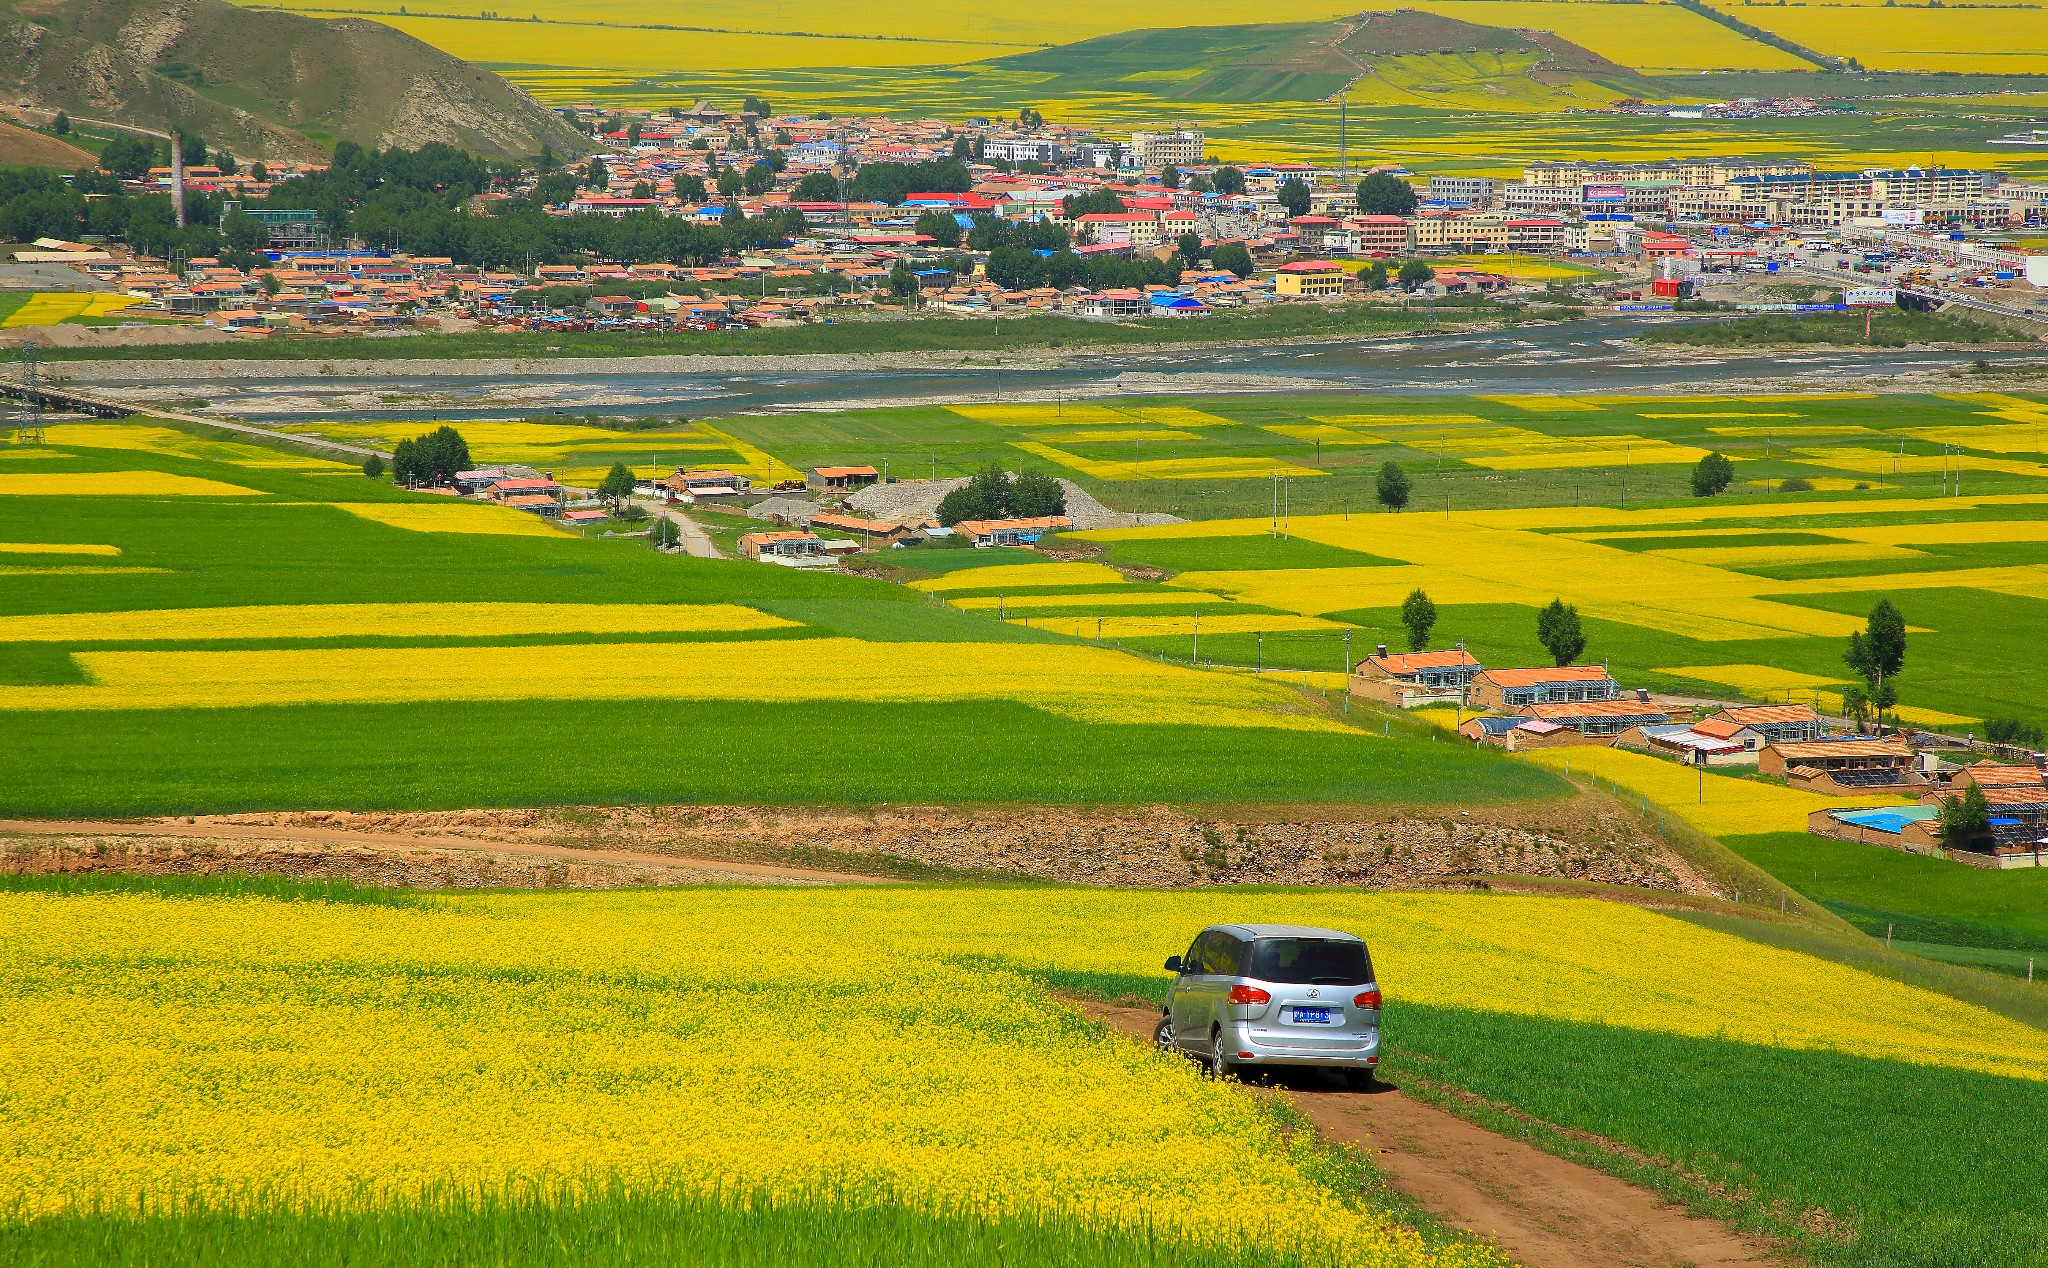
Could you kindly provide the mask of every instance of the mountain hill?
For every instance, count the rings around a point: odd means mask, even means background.
[[[1531,97],[1600,100],[1653,93],[1639,74],[1549,32],[1490,27],[1413,10],[1368,13],[1328,22],[1135,30],[999,59],[990,64],[1046,76],[1032,88],[1047,98],[1134,91],[1188,102],[1321,101],[1349,88],[1354,103],[1476,106],[1483,108]],[[1476,100],[1454,100],[1462,91]]]
[[[531,98],[502,80],[394,29],[366,19],[319,20],[277,12],[245,10],[219,0],[0,0],[0,89],[22,105],[140,127],[192,131],[243,159],[315,159],[336,141],[411,148],[436,140],[495,157],[531,156],[546,143],[562,154],[588,149],[587,141]]]

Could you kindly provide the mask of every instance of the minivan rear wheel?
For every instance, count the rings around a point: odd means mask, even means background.
[[[1219,1030],[1212,1033],[1211,1053],[1207,1063],[1207,1070],[1212,1078],[1219,1081],[1234,1078],[1237,1067],[1225,1054],[1222,1034]]]
[[[1174,1027],[1170,1013],[1163,1015],[1155,1028],[1153,1039],[1155,1046],[1160,1052],[1170,1055],[1176,1052]]]

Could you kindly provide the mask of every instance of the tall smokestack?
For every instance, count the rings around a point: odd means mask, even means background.
[[[172,197],[177,228],[182,229],[186,228],[185,186],[181,139],[175,129],[171,137]]]

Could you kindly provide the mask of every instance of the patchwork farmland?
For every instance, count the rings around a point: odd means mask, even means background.
[[[1454,740],[1463,709],[1393,712],[1346,696],[1350,662],[1407,636],[1398,609],[1420,587],[1438,604],[1432,646],[1462,643],[1488,665],[1543,665],[1534,613],[1557,597],[1583,613],[1586,654],[1628,685],[1711,700],[1842,703],[1844,642],[1887,597],[1909,628],[1898,716],[1939,729],[2048,720],[2035,680],[2048,502],[2033,394],[1943,396],[1221,398],[1026,401],[694,420],[459,423],[478,462],[543,465],[574,484],[610,469],[721,468],[772,485],[825,465],[886,465],[899,492],[996,463],[1057,474],[1121,513],[1180,518],[1061,533],[1041,550],[915,547],[856,555],[851,575],[661,554],[641,536],[580,537],[531,514],[397,488],[345,464],[170,422],[56,423],[43,445],[0,448],[0,705],[11,739],[1,831],[7,1058],[23,1074],[0,1115],[0,1189],[11,1243],[42,1262],[463,1262],[484,1244],[508,1262],[847,1262],[1077,1264],[1496,1265],[1526,1258],[1407,1198],[1373,1160],[1311,1120],[1320,1085],[1271,1094],[1207,1080],[1088,1019],[1162,999],[1161,960],[1214,920],[1313,923],[1367,936],[1388,1002],[1385,1078],[1405,1096],[1646,1188],[1783,1261],[1867,1265],[2023,1262],[2042,1239],[2037,1118],[2048,1011],[2014,967],[2047,941],[2040,870],[2003,873],[1805,834],[1807,815],[1844,799],[1602,746],[1504,754]],[[662,856],[635,823],[700,834],[744,807],[878,824],[889,806],[1063,814],[1115,856],[1119,824],[1190,814],[1177,891],[1045,883],[1029,848],[916,873],[945,885],[875,884],[926,855],[772,848],[771,831],[726,864],[785,867],[777,887],[461,894],[293,877],[282,852],[209,853],[208,833],[321,831],[391,868],[391,847]],[[1588,849],[1645,852],[1675,881],[1632,889],[1529,861],[1450,870],[1436,892],[1244,886],[1276,823],[1486,825],[1589,824]],[[353,421],[300,428],[384,447],[424,425]],[[1690,497],[1690,471],[1715,451],[1735,462],[1727,493]],[[1407,510],[1380,506],[1377,475],[1392,460],[1411,477]],[[1329,839],[1321,865],[1361,870],[1377,847]],[[720,541],[761,523],[693,506]],[[52,830],[20,819],[137,817]]]

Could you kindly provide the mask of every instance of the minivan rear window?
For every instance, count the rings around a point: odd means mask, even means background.
[[[1362,985],[1375,981],[1367,947],[1360,941],[1278,937],[1256,939],[1244,975],[1256,980],[1287,984]]]

